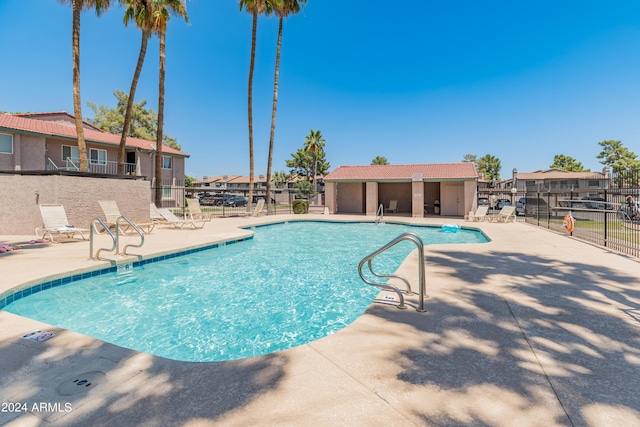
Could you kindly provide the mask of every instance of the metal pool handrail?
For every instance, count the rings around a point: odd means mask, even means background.
[[[362,268],[366,262],[372,274],[378,277],[385,278],[396,278],[402,280],[407,286],[407,294],[412,294],[410,283],[407,279],[401,276],[393,274],[381,274],[374,271],[372,265],[372,260],[378,255],[384,252],[390,248],[403,241],[410,241],[417,245],[419,260],[418,271],[419,291],[419,305],[416,310],[419,312],[425,312],[424,306],[425,288],[424,257],[424,244],[421,238],[415,233],[411,232],[407,232],[400,235],[379,249],[370,254],[361,260],[358,267],[358,271],[361,278],[367,284],[396,292],[400,299],[399,309],[405,309],[404,298],[400,289],[395,286],[388,283],[375,282],[364,277]]]
[[[384,220],[383,219],[384,208],[383,204],[380,204],[377,210],[375,221],[375,223],[379,223]]]

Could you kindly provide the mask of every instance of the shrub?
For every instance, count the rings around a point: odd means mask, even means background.
[[[307,200],[293,200],[292,203],[292,207],[294,214],[304,214],[308,213],[309,207],[309,201]]]

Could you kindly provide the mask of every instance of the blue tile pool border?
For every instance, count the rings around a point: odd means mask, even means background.
[[[0,310],[12,303],[23,298],[45,290],[68,284],[83,279],[105,274],[113,273],[117,272],[117,264],[99,269],[81,273],[75,273],[68,276],[47,281],[33,285],[24,289],[12,292],[0,299]],[[173,253],[148,258],[131,262],[134,268],[153,263],[216,248],[223,246],[253,239],[253,236],[250,236],[221,243],[214,243]]]

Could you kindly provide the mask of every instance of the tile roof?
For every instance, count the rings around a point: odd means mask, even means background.
[[[45,120],[31,119],[15,115],[0,113],[0,129],[4,129],[53,137],[76,139],[77,136],[75,127],[64,125],[58,123]],[[120,135],[88,129],[84,129],[84,133],[85,141],[118,146],[120,142]],[[133,148],[137,148],[148,151],[155,151],[155,141],[150,141],[131,137],[127,137],[127,147]],[[189,154],[183,152],[164,145],[163,146],[163,153],[189,157]]]
[[[394,180],[411,181],[413,174],[418,173],[422,174],[422,180],[473,179],[477,179],[478,175],[474,163],[470,162],[459,162],[455,163],[424,164],[402,165],[380,165],[358,166],[341,166],[324,177],[325,181],[375,181]]]
[[[540,170],[529,173],[518,173],[517,178],[521,180],[548,179],[605,179],[606,177],[602,172],[571,172],[559,169],[550,169],[548,170]]]

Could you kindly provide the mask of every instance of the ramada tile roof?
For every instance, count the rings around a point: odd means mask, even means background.
[[[341,166],[324,177],[325,181],[379,181],[392,180],[411,181],[414,174],[422,174],[422,180],[460,180],[477,179],[478,175],[474,163],[470,162],[458,162],[456,163],[422,164],[400,165],[380,165],[358,166]]]
[[[31,119],[15,115],[0,113],[0,130],[5,129],[53,137],[76,139],[77,136],[75,127],[45,120]],[[85,141],[118,146],[120,142],[120,135],[88,129],[84,129],[84,133]],[[137,138],[127,137],[127,147],[140,149],[150,151],[155,151],[155,142]],[[163,153],[183,156],[188,157],[188,154],[163,144]]]
[[[604,179],[606,178],[604,174],[600,172],[572,172],[556,169],[552,169],[548,170],[543,170],[527,173],[518,173],[518,179],[527,179],[531,180],[536,179]]]

